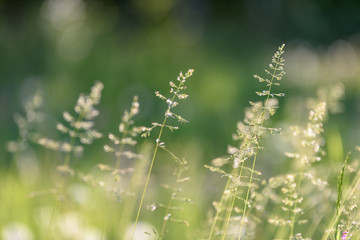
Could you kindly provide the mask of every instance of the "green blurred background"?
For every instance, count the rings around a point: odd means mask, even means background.
[[[271,125],[286,128],[290,125],[305,121],[307,114],[303,106],[307,97],[315,97],[317,88],[341,82],[346,86],[343,113],[331,117],[326,126],[325,138],[330,150],[328,158],[340,163],[345,152],[360,144],[360,0],[330,1],[249,0],[245,1],[165,0],[91,1],[79,0],[17,1],[1,0],[0,6],[0,166],[3,171],[8,168],[11,157],[5,150],[5,141],[17,139],[18,131],[13,119],[14,112],[24,113],[23,103],[38,90],[43,92],[45,103],[42,109],[45,117],[38,130],[42,135],[61,139],[55,128],[64,110],[72,111],[80,92],[87,93],[96,80],[104,82],[103,98],[99,107],[101,113],[96,122],[97,128],[104,133],[116,131],[124,110],[128,109],[133,95],[139,95],[140,115],[135,119],[139,125],[149,125],[153,122],[161,120],[165,106],[154,94],[157,89],[164,94],[169,90],[168,82],[175,79],[179,72],[194,68],[196,73],[188,80],[189,99],[177,108],[177,113],[191,122],[173,134],[166,134],[164,138],[169,148],[190,162],[192,175],[202,172],[194,182],[194,186],[201,188],[206,181],[206,197],[192,188],[195,198],[210,202],[221,193],[222,182],[218,183],[218,178],[212,179],[203,165],[216,157],[224,155],[238,121],[242,119],[249,100],[255,101],[259,99],[254,93],[264,87],[251,77],[255,74],[262,75],[278,46],[285,42],[286,75],[280,88],[287,96],[280,100],[280,108]],[[257,166],[267,176],[275,174],[282,168],[285,158],[282,153],[287,150],[287,144],[279,145],[271,138],[267,145],[275,149],[275,153],[264,156],[265,160]],[[75,159],[73,163],[81,169],[89,169],[105,159],[101,146],[106,142],[105,138],[96,142],[94,147],[85,148],[85,161]],[[165,166],[158,165],[155,170],[155,176]],[[204,213],[211,205],[202,205]],[[221,190],[212,188],[213,184],[219,186]]]
[[[316,87],[342,81],[346,86],[346,120],[349,124],[340,126],[352,134],[351,142],[360,142],[356,137],[360,108],[358,91],[360,87],[359,71],[360,63],[360,1],[289,1],[285,0],[267,1],[190,1],[168,0],[88,1],[79,0],[17,1],[2,0],[0,4],[0,122],[1,142],[16,138],[17,130],[13,120],[13,113],[22,111],[23,102],[38,89],[45,95],[45,110],[49,121],[42,126],[42,131],[51,136],[56,134],[55,125],[64,110],[69,110],[73,107],[80,92],[87,92],[94,81],[99,80],[105,84],[98,127],[104,132],[114,131],[123,111],[128,106],[133,95],[139,95],[141,108],[139,123],[148,125],[151,121],[158,121],[164,106],[153,95],[155,90],[168,91],[168,81],[174,79],[180,70],[195,69],[195,74],[189,81],[190,100],[178,110],[191,122],[174,135],[182,141],[196,141],[205,153],[204,162],[223,153],[238,120],[242,119],[244,107],[248,106],[248,99],[256,100],[255,91],[261,86],[252,78],[252,74],[262,74],[272,54],[281,43],[286,43],[287,74],[280,89],[287,94],[285,103],[314,95]],[[276,120],[300,116],[292,107],[282,109]],[[1,144],[1,165],[5,165],[9,158]]]
[[[304,119],[304,114],[294,109],[294,104],[309,96],[314,96],[318,87],[342,81],[346,88],[345,111],[333,125],[338,125],[348,144],[360,143],[358,132],[360,107],[359,103],[360,73],[360,1],[354,1],[265,1],[235,1],[231,2],[207,1],[146,0],[111,1],[50,0],[46,1],[1,1],[0,6],[1,11],[0,32],[0,98],[1,166],[7,166],[9,159],[4,147],[6,140],[16,139],[18,133],[12,116],[16,112],[22,112],[23,102],[38,89],[44,94],[46,119],[39,130],[42,134],[56,138],[55,123],[60,120],[62,111],[72,109],[80,92],[88,92],[94,81],[99,80],[105,84],[98,122],[98,128],[105,133],[116,129],[123,111],[128,107],[133,95],[139,95],[141,112],[137,120],[139,124],[148,125],[154,121],[160,121],[164,105],[153,94],[157,89],[164,93],[168,91],[168,81],[174,80],[180,70],[195,69],[195,75],[188,81],[190,99],[178,109],[181,115],[190,120],[190,124],[181,126],[181,130],[171,136],[171,141],[198,143],[202,155],[201,162],[205,163],[211,159],[225,153],[226,146],[230,141],[237,121],[241,119],[249,100],[256,100],[255,91],[262,87],[252,78],[252,74],[262,74],[272,55],[279,45],[286,43],[287,74],[280,89],[287,95],[281,102],[280,112],[275,118],[277,122]]]

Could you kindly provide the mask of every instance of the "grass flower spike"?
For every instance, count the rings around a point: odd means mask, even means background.
[[[94,124],[93,119],[98,116],[99,112],[95,107],[100,101],[101,96],[101,92],[103,88],[103,84],[101,82],[97,82],[92,88],[90,94],[88,95],[81,94],[78,99],[76,105],[74,109],[77,115],[76,117],[66,111],[63,112],[63,117],[67,124],[58,123],[56,127],[58,131],[64,134],[68,135],[68,140],[61,142],[53,140],[46,138],[40,138],[38,142],[41,145],[52,150],[64,152],[66,153],[64,161],[64,166],[65,168],[69,166],[70,160],[72,153],[78,156],[82,154],[83,150],[83,144],[87,145],[92,143],[94,139],[102,138],[102,134],[93,128]],[[76,143],[77,138],[81,144]]]
[[[137,224],[141,211],[147,188],[152,170],[155,160],[157,154],[158,148],[166,144],[161,140],[161,139],[164,128],[167,128],[171,131],[179,129],[177,126],[167,125],[167,121],[169,118],[173,118],[177,119],[179,123],[185,123],[188,121],[179,115],[174,113],[172,109],[178,105],[178,101],[188,98],[188,95],[183,92],[187,87],[185,85],[187,78],[191,77],[194,71],[193,69],[189,69],[186,74],[180,73],[178,77],[176,82],[170,81],[170,91],[171,97],[167,98],[159,92],[157,90],[154,94],[162,100],[166,102],[167,106],[163,119],[162,123],[152,123],[152,126],[144,129],[143,137],[148,137],[155,128],[160,128],[158,136],[155,142],[155,147],[152,159],[150,165],[146,181],[143,192],[141,198],[140,203],[135,221],[133,230],[131,240],[133,239]]]
[[[229,177],[222,195],[220,202],[213,202],[216,212],[208,238],[210,240],[214,238],[214,235],[221,235],[222,240],[226,239],[229,232],[229,226],[234,224],[238,226],[238,230],[233,237],[241,238],[243,229],[246,225],[250,226],[248,217],[249,213],[247,211],[251,204],[252,189],[257,188],[257,177],[262,174],[254,169],[255,167],[258,151],[261,147],[261,140],[266,132],[275,133],[280,131],[280,129],[264,127],[265,121],[275,114],[278,104],[276,97],[281,97],[285,94],[273,92],[274,88],[280,85],[280,81],[285,74],[283,66],[285,61],[282,56],[284,52],[284,45],[282,45],[272,58],[272,62],[265,71],[270,78],[264,78],[254,74],[254,76],[259,82],[265,84],[265,90],[255,93],[261,97],[265,97],[265,102],[250,102],[250,107],[245,112],[245,116],[243,121],[237,124],[237,130],[232,139],[237,142],[238,146],[228,146],[228,156],[215,159],[212,166],[205,166],[211,171],[218,172],[224,176]],[[225,164],[229,164],[233,167],[231,173],[227,173],[220,168]],[[218,222],[223,219],[222,227]],[[230,223],[231,220],[236,220],[236,223]],[[238,217],[231,217],[235,213]]]
[[[102,137],[101,133],[94,129],[94,123],[92,120],[99,115],[99,111],[95,107],[100,101],[103,84],[100,82],[96,82],[94,86],[92,87],[89,95],[81,94],[78,99],[74,109],[77,116],[74,116],[67,111],[63,112],[63,117],[67,124],[57,123],[56,129],[69,137],[63,141],[58,141],[43,137],[38,139],[38,144],[43,146],[51,150],[63,152],[65,153],[63,164],[56,167],[56,169],[60,174],[61,179],[59,185],[55,191],[52,191],[57,195],[55,200],[46,239],[49,238],[51,230],[52,223],[59,199],[64,199],[65,176],[75,176],[75,171],[70,166],[70,161],[73,154],[80,156],[83,152],[83,144],[91,144],[94,140]]]

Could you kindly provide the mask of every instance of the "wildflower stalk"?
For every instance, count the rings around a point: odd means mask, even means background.
[[[166,98],[158,92],[155,93],[158,97],[167,102],[168,106],[163,119],[162,124],[158,124],[154,123],[152,127],[145,130],[146,132],[141,136],[149,136],[151,131],[156,127],[160,127],[160,129],[156,142],[154,151],[150,165],[145,184],[142,194],[139,207],[137,213],[132,233],[131,240],[133,240],[136,228],[138,222],[142,207],[148,185],[150,177],[155,160],[159,146],[160,146],[162,134],[165,127],[169,128],[171,131],[178,128],[166,125],[168,118],[172,117],[177,118],[179,122],[188,122],[180,116],[175,114],[171,112],[171,109],[177,105],[177,102],[174,102],[176,98],[180,99],[184,99],[189,96],[185,94],[180,94],[181,90],[186,89],[185,83],[186,79],[191,76],[194,70],[190,69],[184,76],[181,72],[177,80],[179,81],[179,85],[174,84],[176,83],[170,82],[171,89],[169,93],[174,93],[171,99]]]

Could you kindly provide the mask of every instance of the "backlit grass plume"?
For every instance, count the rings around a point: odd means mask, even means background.
[[[134,118],[139,112],[139,106],[138,97],[134,96],[130,109],[125,111],[122,117],[119,125],[117,134],[111,133],[108,134],[109,143],[104,146],[104,151],[113,154],[115,159],[113,164],[102,163],[98,164],[98,168],[105,173],[105,176],[109,175],[110,179],[109,181],[103,181],[90,174],[80,176],[82,180],[89,183],[94,186],[99,186],[112,194],[116,203],[120,204],[121,212],[118,214],[122,217],[115,215],[110,218],[108,215],[103,221],[114,226],[113,229],[119,228],[114,234],[118,237],[122,238],[125,230],[129,224],[134,205],[134,194],[135,196],[139,184],[135,183],[142,179],[138,174],[133,174],[136,166],[138,171],[141,169],[143,164],[139,164],[141,156],[136,151],[137,140],[135,139],[142,131],[144,127],[135,126]],[[104,226],[102,234],[103,238],[106,231]],[[140,171],[141,175],[144,172]],[[128,166],[125,168],[121,166]]]
[[[289,239],[302,239],[302,235],[300,232],[296,233],[295,227],[297,223],[302,224],[308,221],[299,217],[303,214],[303,210],[300,206],[304,199],[301,193],[301,184],[306,179],[316,185],[324,185],[326,182],[316,177],[311,171],[310,165],[321,160],[321,156],[326,153],[322,150],[322,144],[323,140],[320,134],[323,132],[323,124],[327,111],[325,102],[318,102],[313,109],[309,112],[308,122],[304,127],[296,126],[292,127],[292,134],[294,138],[294,147],[297,152],[288,152],[284,155],[294,160],[293,165],[297,171],[269,179],[270,185],[274,187],[280,187],[283,196],[281,209],[285,212],[279,216],[270,219],[269,222],[279,226],[288,226],[289,235]]]
[[[39,124],[43,119],[42,113],[38,112],[43,102],[43,99],[41,94],[38,92],[25,102],[24,106],[25,114],[23,115],[16,113],[14,116],[14,120],[17,126],[19,133],[18,139],[15,141],[11,141],[7,142],[7,150],[13,154],[13,161],[17,160],[18,154],[22,151],[27,148],[29,142],[36,143],[39,136],[35,129],[37,124]]]
[[[67,124],[58,123],[56,127],[58,131],[66,135],[68,137],[63,141],[57,141],[44,137],[39,139],[38,143],[51,150],[64,152],[65,156],[63,165],[58,167],[60,173],[72,172],[69,166],[72,153],[78,156],[82,154],[84,145],[92,144],[93,140],[103,137],[101,133],[94,129],[94,123],[92,120],[99,115],[99,111],[95,107],[100,101],[103,84],[100,82],[96,82],[94,86],[92,87],[89,95],[82,94],[80,95],[74,108],[75,112],[75,116],[65,110],[63,113],[63,117],[66,123]]]
[[[139,107],[138,98],[139,97],[135,96],[132,103],[129,111],[125,111],[118,129],[120,134],[120,137],[112,133],[108,133],[108,139],[112,142],[111,146],[107,144],[104,147],[104,151],[113,153],[115,157],[115,162],[114,166],[110,166],[106,164],[99,164],[98,166],[101,170],[106,171],[111,173],[115,182],[120,182],[122,174],[128,173],[133,171],[133,168],[125,169],[121,169],[122,161],[129,160],[134,160],[140,156],[131,149],[138,143],[134,138],[139,135],[142,131],[143,127],[134,126],[134,122],[133,117],[139,113]],[[117,197],[120,197],[121,191],[117,186],[115,189],[112,189]]]
[[[269,128],[264,126],[265,121],[275,114],[278,104],[276,97],[283,97],[284,93],[273,92],[274,88],[280,85],[280,81],[283,77],[285,73],[283,68],[285,60],[282,56],[284,52],[284,45],[282,45],[272,58],[272,62],[265,71],[268,76],[264,78],[257,75],[253,75],[259,82],[265,84],[265,90],[255,93],[261,97],[265,97],[265,101],[255,102],[250,102],[250,107],[245,112],[245,116],[243,121],[237,124],[237,130],[232,139],[237,142],[237,146],[228,146],[228,156],[213,160],[212,166],[206,166],[211,171],[218,172],[222,175],[227,177],[228,179],[220,201],[213,203],[216,213],[208,238],[208,240],[218,238],[219,234],[222,239],[226,239],[229,232],[229,226],[234,225],[238,226],[235,233],[231,232],[233,238],[241,239],[243,235],[243,231],[244,227],[249,226],[248,212],[248,208],[251,204],[252,189],[257,188],[257,177],[262,174],[255,169],[258,152],[261,148],[261,140],[266,132],[275,133],[280,129]],[[232,168],[231,173],[227,173],[226,171],[221,169],[222,165],[230,164]],[[237,222],[231,223],[235,218]],[[232,217],[235,214],[237,218]]]
[[[80,95],[74,108],[75,116],[66,111],[63,113],[63,117],[67,124],[58,123],[56,127],[59,131],[68,137],[62,141],[58,141],[43,137],[38,140],[38,143],[46,148],[56,151],[64,152],[65,154],[63,164],[58,166],[56,169],[60,173],[61,179],[57,190],[53,191],[57,195],[54,204],[47,235],[48,239],[51,229],[52,222],[59,199],[64,199],[65,176],[75,176],[75,171],[70,166],[71,156],[74,154],[79,156],[83,153],[83,144],[91,144],[94,140],[102,137],[101,133],[94,129],[94,123],[92,120],[99,115],[99,111],[95,107],[100,101],[103,84],[100,82],[96,82],[92,88],[90,94],[87,95],[83,94]]]
[[[179,115],[174,113],[172,109],[178,105],[178,101],[188,98],[188,95],[183,91],[187,88],[185,84],[187,79],[187,78],[191,77],[194,71],[193,69],[189,69],[184,75],[181,71],[176,82],[170,81],[170,97],[166,97],[156,90],[155,95],[165,102],[167,104],[167,108],[164,114],[163,118],[162,123],[152,123],[152,126],[144,129],[143,137],[148,137],[155,128],[160,128],[158,136],[155,141],[155,147],[144,188],[141,198],[140,203],[135,221],[131,239],[133,239],[137,224],[141,211],[147,188],[152,170],[154,164],[158,149],[164,143],[161,139],[164,128],[167,128],[171,131],[179,129],[177,126],[167,125],[168,118],[173,118],[177,119],[181,123],[185,123],[188,121]]]

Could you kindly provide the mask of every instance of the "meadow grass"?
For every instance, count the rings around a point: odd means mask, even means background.
[[[232,137],[234,143],[228,146],[226,155],[212,160],[210,164],[204,164],[209,173],[202,173],[202,167],[189,171],[195,165],[188,162],[185,146],[177,149],[164,140],[165,130],[179,131],[176,123],[188,123],[186,119],[174,112],[174,108],[183,100],[189,97],[185,92],[188,78],[193,75],[194,69],[180,74],[175,81],[170,81],[169,94],[162,94],[156,90],[155,95],[166,104],[159,123],[154,121],[150,127],[138,126],[136,117],[141,110],[138,97],[134,97],[129,109],[124,111],[116,133],[104,134],[95,129],[95,119],[100,113],[95,107],[99,105],[104,85],[96,81],[89,94],[80,94],[73,111],[64,111],[63,116],[64,122],[56,124],[56,128],[62,135],[62,140],[52,139],[35,127],[45,120],[41,111],[42,98],[37,94],[26,102],[24,114],[16,114],[15,118],[19,131],[18,140],[7,142],[7,148],[11,155],[11,164],[7,172],[1,171],[3,186],[0,190],[0,197],[2,201],[0,222],[1,238],[5,240],[62,239],[66,240],[85,239],[160,239],[238,239],[306,239],[339,240],[359,238],[360,218],[358,191],[360,186],[359,161],[348,154],[342,164],[338,163],[333,170],[323,162],[327,154],[325,146],[326,121],[338,110],[344,90],[342,84],[319,89],[317,97],[309,99],[307,106],[308,116],[303,118],[300,124],[284,129],[272,126],[272,118],[280,106],[278,98],[286,96],[280,91],[280,82],[285,75],[285,45],[281,45],[273,56],[265,77],[253,76],[264,87],[255,93],[257,99],[249,102],[250,106],[244,110],[244,119],[236,124],[236,130]],[[258,168],[264,163],[266,156],[277,150],[268,147],[265,139],[280,136],[287,142],[285,151],[279,154],[286,156],[286,166],[277,175],[265,177]],[[83,169],[73,162],[86,157],[85,153],[88,147],[96,148],[95,141],[100,139],[107,134],[107,141],[99,151],[97,163],[91,168]],[[205,189],[191,189],[201,184],[204,175],[222,183],[223,187],[216,189],[210,183],[203,183],[214,190],[218,200],[211,199]],[[33,170],[23,166],[32,155],[38,160],[36,172],[33,182],[27,180]],[[330,179],[338,175],[337,183]],[[212,171],[220,176],[212,175]]]

